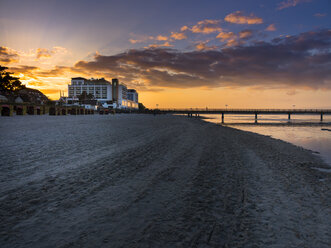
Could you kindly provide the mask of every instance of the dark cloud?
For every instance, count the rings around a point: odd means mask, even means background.
[[[13,67],[9,67],[9,70],[14,73],[30,73],[35,70],[40,69],[37,67],[33,66],[19,65],[21,66]]]
[[[0,46],[0,63],[7,64],[18,62],[19,56],[17,52],[15,52],[15,51],[3,46]]]
[[[331,88],[331,30],[321,30],[313,32],[308,32],[293,36],[278,38],[268,42],[258,42],[248,45],[240,45],[219,50],[209,50],[182,52],[174,49],[156,48],[158,49],[128,50],[127,52],[111,56],[96,55],[93,61],[79,61],[73,68],[88,73],[106,73],[115,77],[119,77],[126,83],[133,83],[139,79],[149,87],[155,86],[181,88],[198,87],[247,86],[256,86],[268,88],[273,87],[288,87],[286,86],[317,88]]]

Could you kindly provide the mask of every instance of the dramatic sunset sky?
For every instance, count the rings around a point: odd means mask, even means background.
[[[93,1],[77,0],[0,0],[0,65],[9,67],[27,86],[39,89],[53,99],[58,99],[60,90],[67,92],[67,85],[72,77],[103,77],[109,80],[116,77],[130,88],[137,88],[140,100],[145,106],[153,108],[158,104],[160,108],[172,107],[207,107],[212,108],[228,106],[235,108],[264,107],[278,108],[300,107],[331,108],[331,0],[131,0],[97,0]]]

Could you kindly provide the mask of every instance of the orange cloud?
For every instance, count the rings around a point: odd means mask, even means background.
[[[62,47],[53,47],[52,49],[40,48],[39,47],[36,51],[36,57],[37,59],[44,58],[49,58],[56,54],[65,54],[67,53],[67,49]]]
[[[43,57],[48,58],[52,56],[52,55],[51,51],[45,48],[38,48],[36,52],[37,52],[36,56],[38,59]]]
[[[198,33],[209,34],[215,32],[221,32],[222,30],[222,29],[219,25],[220,21],[218,20],[202,20],[204,21],[200,21],[190,29],[194,33]]]
[[[226,46],[229,47],[236,46],[240,44],[237,39],[231,39],[227,41]]]
[[[168,42],[166,42],[162,44],[152,44],[147,47],[144,48],[152,48],[167,47],[173,47],[173,45]]]
[[[168,37],[166,36],[158,35],[155,39],[159,41],[164,41],[168,40]]]
[[[239,32],[239,38],[242,39],[247,39],[251,37],[252,37],[253,33],[253,31],[251,30],[243,30]]]
[[[129,42],[133,44],[147,42],[148,40],[152,40],[156,39],[152,36],[141,35],[132,33],[130,33],[130,36],[133,37],[129,39]]]
[[[263,19],[258,17],[257,17],[252,13],[248,16],[244,16],[242,12],[240,11],[236,11],[236,12],[229,14],[224,18],[224,20],[231,23],[240,24],[259,24],[263,23]]]
[[[269,31],[276,31],[276,29],[275,24],[271,24],[264,30]]]
[[[0,62],[4,64],[6,64],[15,63],[19,61],[19,54],[14,50],[7,47],[1,46],[0,47]]]
[[[225,41],[226,40],[235,38],[237,36],[232,32],[221,32],[215,37],[217,38],[221,40],[221,41]]]
[[[142,42],[141,40],[129,39],[130,43],[134,44]]]
[[[182,32],[190,29],[189,28],[188,26],[183,26],[183,28],[182,26],[180,30],[182,31]]]
[[[176,33],[172,32],[171,34],[171,38],[174,38],[176,40],[180,40],[187,39],[187,36],[183,33]]]
[[[198,51],[211,50],[215,50],[219,47],[215,46],[209,46],[205,45],[209,42],[207,41],[203,42],[198,43],[196,46],[195,46]]]

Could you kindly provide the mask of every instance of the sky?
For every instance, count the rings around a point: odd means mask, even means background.
[[[67,87],[72,77],[98,78],[103,77],[109,81],[113,78],[117,78],[129,88],[135,88],[139,93],[139,101],[149,108],[193,108],[197,107],[220,108],[227,106],[234,108],[331,108],[331,0],[325,0],[175,0],[145,0],[133,1],[96,0],[92,1],[80,0],[50,0],[46,1],[36,0],[0,0],[0,65],[8,67],[26,85],[40,90],[52,99],[58,99],[61,91],[67,92]]]

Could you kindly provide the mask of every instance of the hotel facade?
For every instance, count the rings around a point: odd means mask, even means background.
[[[119,83],[118,79],[112,79],[112,83],[108,81],[103,78],[99,79],[90,78],[92,79],[87,79],[80,77],[76,77],[71,79],[71,83],[68,87],[68,99],[74,100],[78,100],[78,97],[84,92],[93,95],[94,99],[98,101],[98,103],[107,108],[128,109],[138,109],[138,93],[133,89],[129,89],[123,84]],[[131,92],[135,92],[135,97],[133,97]]]

